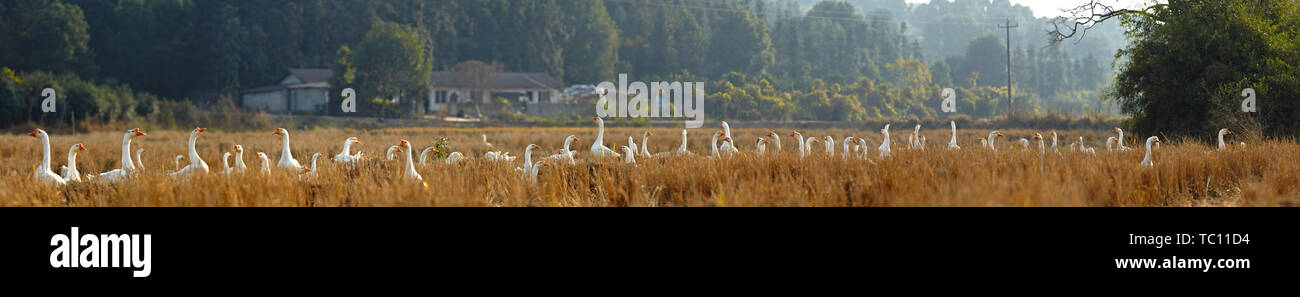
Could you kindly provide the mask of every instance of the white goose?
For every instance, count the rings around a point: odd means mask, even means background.
[[[644,131],[642,141],[639,147],[640,151],[640,156],[647,158],[653,156],[648,150],[648,138],[653,135],[651,131]]]
[[[277,164],[278,167],[291,170],[295,172],[299,171],[302,167],[297,160],[293,157],[290,146],[290,141],[289,132],[283,128],[277,128],[273,134],[281,136],[282,140],[282,151],[281,156]]]
[[[685,155],[692,154],[687,148],[687,134],[688,134],[687,130],[683,129],[681,133],[682,140],[681,144],[677,150],[676,153],[678,155]]]
[[[530,174],[529,172],[530,177],[530,181],[535,184],[537,181],[537,175],[539,171],[540,168],[547,165],[548,164],[544,161],[539,161],[532,165]]]
[[[778,154],[780,154],[782,150],[782,146],[781,141],[779,135],[773,131],[769,131],[767,135],[771,138],[771,143],[774,144],[775,148],[774,154],[780,155]]]
[[[557,151],[556,154],[550,156],[549,159],[560,160],[568,160],[570,164],[575,164],[574,154],[577,153],[569,149],[570,145],[573,141],[578,140],[578,136],[570,135],[565,138],[563,148]]]
[[[531,172],[533,164],[531,159],[532,151],[539,149],[539,147],[535,144],[529,144],[524,151],[524,163],[523,167],[517,167],[514,169],[518,172],[525,173],[525,174]]]
[[[445,163],[449,165],[458,163],[459,162],[463,160],[464,158],[463,154],[459,152],[451,152],[447,157],[445,161]]]
[[[960,146],[957,143],[957,141],[956,136],[957,138],[956,130],[955,121],[950,121],[950,122],[952,133],[950,140],[950,142],[947,148],[949,150],[960,150]]]
[[[121,159],[122,168],[102,173],[97,177],[100,179],[112,183],[123,181],[129,176],[135,173],[135,169],[130,154],[130,145],[133,138],[147,135],[138,128],[133,129],[127,130],[123,137],[123,141]]]
[[[620,147],[624,152],[624,163],[632,164],[636,164],[635,157],[636,153],[634,149],[629,146],[622,146]]]
[[[136,150],[134,155],[135,161],[135,166],[138,171],[144,171],[145,167],[142,160],[141,155],[145,150],[142,148]]]
[[[629,136],[628,139],[628,147],[631,148],[632,152],[634,155],[638,153],[639,149],[637,144],[634,140],[633,137]]]
[[[1143,160],[1139,165],[1143,167],[1150,168],[1154,166],[1154,162],[1152,159],[1151,151],[1153,143],[1158,144],[1160,141],[1157,136],[1152,136],[1147,139],[1145,146],[1146,146],[1146,152],[1145,156]]]
[[[881,145],[877,148],[880,153],[880,157],[884,158],[889,156],[891,152],[890,143],[890,139],[889,130],[890,124],[886,124],[884,128],[881,131],[883,138]]]
[[[1122,152],[1123,151],[1127,151],[1131,149],[1132,148],[1126,147],[1123,140],[1124,138],[1124,131],[1117,127],[1113,129],[1113,131],[1118,133],[1117,143],[1118,145],[1118,150]]]
[[[181,167],[180,162],[180,161],[184,159],[184,155],[176,155],[174,158],[174,170],[180,170]]]
[[[406,167],[402,177],[409,181],[413,181],[420,182],[426,189],[429,185],[425,183],[421,175],[416,171],[414,161],[412,157],[412,150],[410,142],[404,139],[400,141],[399,145],[406,154],[406,161],[405,159]]]
[[[846,160],[848,159],[852,152],[850,146],[850,145],[854,143],[854,137],[849,136],[844,139],[843,140],[843,159]]]
[[[912,139],[912,143],[910,143],[911,147],[911,149],[920,149],[922,148],[921,141],[921,137],[919,133],[920,128],[921,130],[921,125],[917,124],[914,129],[914,131],[911,138]]]
[[[485,134],[481,134],[482,138],[482,142],[489,148],[493,148],[494,146],[492,143],[488,142],[487,138]]]
[[[995,143],[996,137],[1000,137],[1004,136],[1003,134],[998,131],[994,131],[990,132],[987,139],[990,150],[996,151],[996,148]]]
[[[38,182],[43,184],[64,185],[66,184],[66,180],[53,172],[51,169],[51,154],[49,136],[43,129],[38,129],[28,134],[29,136],[36,137],[41,140],[43,151],[42,163],[34,170],[34,179]]]
[[[765,154],[766,150],[766,143],[767,145],[766,139],[762,137],[758,137],[756,140],[755,145],[755,149],[758,155],[760,155]]]
[[[726,121],[722,121],[721,123],[726,141],[723,142],[720,148],[724,153],[739,153],[738,148],[731,142],[732,134],[730,130],[729,125]]]
[[[1230,129],[1224,128],[1220,130],[1219,131],[1217,135],[1218,145],[1218,149],[1221,151],[1226,149],[1226,147],[1224,137],[1226,135],[1231,134],[1231,133]],[[1244,145],[1244,141],[1242,144]]]
[[[71,146],[67,155],[67,165],[61,166],[61,177],[67,182],[79,182],[83,180],[76,164],[77,155],[80,151],[84,151],[85,147],[80,143]]]
[[[351,145],[356,144],[360,145],[361,143],[357,137],[350,137],[345,140],[342,147],[342,151],[333,158],[334,162],[353,163],[359,161],[361,157],[361,152],[357,152],[355,155],[351,153]]]
[[[241,145],[236,145],[233,147],[233,151],[235,159],[234,172],[244,174],[247,170],[247,166],[244,161],[243,158],[244,151]]]
[[[714,133],[711,139],[710,154],[710,159],[719,157],[719,148],[717,144],[718,138],[724,135],[724,132],[720,131]]]
[[[834,138],[831,136],[826,136],[822,139],[826,139],[824,141],[824,149],[827,154],[828,157],[833,157],[834,155],[835,150],[834,145]]]
[[[798,147],[798,155],[801,159],[805,157],[809,148],[806,148],[805,145],[804,138],[800,132],[796,130],[792,132],[791,137],[795,137],[797,141]]]
[[[435,147],[431,146],[427,147],[420,152],[419,156],[419,160],[418,164],[422,165],[426,164],[426,161],[429,153],[433,152],[436,153],[437,151]]]
[[[860,149],[859,153],[859,157],[863,159],[869,159],[870,147],[866,139],[862,137],[857,137],[856,140]]]
[[[814,137],[807,137],[809,138],[805,138],[805,143],[804,147],[806,148],[804,155],[810,154],[813,149],[811,145],[820,141],[818,138]]]
[[[590,150],[595,157],[603,157],[608,156],[619,157],[620,155],[604,145],[603,141],[604,129],[604,124],[603,120],[599,117],[593,117],[592,119],[598,123],[598,135],[592,145]]]
[[[222,157],[223,168],[221,172],[221,173],[227,175],[231,174],[234,170],[234,168],[230,167],[228,162],[229,158],[232,154],[229,152],[223,152]]]
[[[1106,143],[1107,152],[1111,152],[1114,150],[1113,148],[1117,138],[1113,136],[1107,138]]]
[[[1040,156],[1045,155],[1045,149],[1044,136],[1039,133],[1035,133],[1033,137],[1038,143],[1038,147],[1040,152]]]
[[[271,167],[269,159],[266,154],[262,152],[258,152],[257,155],[261,162],[261,166],[260,173],[263,175],[268,175],[271,171]]]
[[[186,177],[195,174],[209,174],[209,165],[201,159],[195,148],[197,138],[199,134],[204,133],[207,129],[199,127],[193,130],[188,140],[188,158],[191,164],[170,175],[174,177]]]
[[[321,153],[314,153],[311,158],[311,166],[303,169],[302,175],[309,177],[313,177],[317,176],[317,160]]]
[[[402,149],[398,146],[390,146],[387,150],[385,155],[386,157],[386,161],[392,161],[396,158],[396,154],[394,153],[398,153],[402,152]]]
[[[1021,138],[1020,137],[1019,142],[1022,146],[1022,150],[1029,150],[1029,140],[1025,138]]]
[[[484,152],[484,159],[490,160],[494,160],[494,162],[515,162],[515,156],[511,156],[509,151],[490,151],[488,152]],[[401,150],[397,150],[400,152]]]

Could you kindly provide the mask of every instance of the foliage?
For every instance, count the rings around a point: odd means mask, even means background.
[[[1209,138],[1220,128],[1228,127],[1236,132],[1271,135],[1286,134],[1293,135],[1300,131],[1300,122],[1296,121],[1297,101],[1291,99],[1300,97],[1300,38],[1300,8],[1295,1],[1171,1],[1145,15],[1133,14],[1123,20],[1131,29],[1133,42],[1120,53],[1128,62],[1121,65],[1115,86],[1109,97],[1118,102],[1124,112],[1132,116],[1130,124],[1134,133]],[[1258,114],[1241,113],[1242,92],[1246,87],[1257,90]]]

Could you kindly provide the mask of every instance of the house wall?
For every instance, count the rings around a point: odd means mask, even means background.
[[[329,94],[328,89],[318,88],[300,88],[296,89],[290,89],[293,97],[292,104],[292,108],[294,112],[324,112],[327,104],[329,103]]]
[[[243,95],[242,101],[245,108],[260,109],[273,113],[284,113],[286,106],[285,89],[284,89],[274,91],[257,93],[247,93]]]

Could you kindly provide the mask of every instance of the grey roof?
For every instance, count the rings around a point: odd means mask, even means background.
[[[312,83],[327,82],[332,77],[333,73],[331,69],[323,68],[289,68],[289,74],[297,77],[305,83]]]
[[[562,82],[548,74],[544,73],[530,73],[505,72],[501,73],[494,73],[490,88],[495,89],[563,89],[565,86]],[[433,72],[430,76],[430,84],[434,87],[469,87],[471,84],[471,80],[455,72]]]

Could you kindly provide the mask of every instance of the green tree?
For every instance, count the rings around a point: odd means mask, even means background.
[[[425,89],[432,70],[432,56],[429,48],[427,36],[417,28],[390,22],[375,21],[350,59],[355,67],[355,76],[356,90],[359,97],[386,99],[398,97],[403,98],[403,102],[417,102],[422,98],[421,91]],[[357,100],[361,102],[371,102],[367,100]]]
[[[1230,127],[1237,131],[1295,135],[1300,132],[1300,102],[1291,99],[1300,96],[1300,46],[1296,41],[1300,31],[1300,8],[1295,1],[1251,1],[1207,0],[1203,1],[1173,1],[1139,13],[1128,13],[1124,23],[1131,28],[1134,41],[1120,53],[1128,62],[1121,65],[1114,89],[1109,96],[1120,103],[1123,112],[1131,115],[1132,130],[1139,135],[1198,136],[1207,138],[1219,128]],[[1258,114],[1241,113],[1242,91],[1246,88],[1256,89]]]

